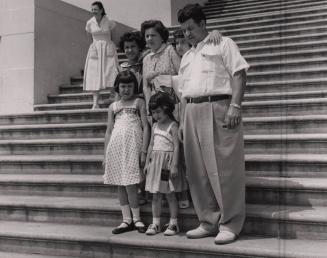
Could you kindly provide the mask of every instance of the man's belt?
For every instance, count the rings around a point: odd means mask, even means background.
[[[198,103],[209,102],[213,102],[228,99],[232,98],[231,97],[231,95],[213,95],[209,96],[204,96],[192,98],[186,98],[187,103]]]

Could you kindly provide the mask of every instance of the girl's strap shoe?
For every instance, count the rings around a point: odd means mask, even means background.
[[[112,230],[112,233],[115,234],[119,234],[131,231],[135,229],[134,227],[134,223],[132,221],[130,224],[124,221],[120,224],[120,225]]]

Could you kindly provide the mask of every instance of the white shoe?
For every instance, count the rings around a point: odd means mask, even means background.
[[[169,224],[167,228],[164,232],[165,237],[166,236],[170,236],[175,235],[178,233],[179,233],[179,228],[177,224]]]
[[[237,237],[237,235],[230,231],[220,231],[216,237],[214,242],[219,245],[226,244],[230,243],[235,241]]]
[[[202,238],[210,236],[214,236],[216,233],[216,231],[209,231],[200,226],[195,229],[186,232],[186,234],[187,238],[194,239]]]

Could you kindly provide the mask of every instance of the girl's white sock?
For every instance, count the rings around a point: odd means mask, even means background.
[[[151,223],[159,226],[160,226],[160,218],[153,218],[153,223]]]
[[[140,221],[140,209],[139,207],[137,208],[131,208],[132,213],[133,217],[133,221],[135,222],[136,221]]]
[[[123,219],[123,221],[128,223],[129,225],[132,221],[130,206],[128,205],[122,205],[120,206],[121,208]]]

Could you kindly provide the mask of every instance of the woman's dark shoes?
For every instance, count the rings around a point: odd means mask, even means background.
[[[134,221],[134,226],[136,230],[140,233],[145,233],[146,231],[146,227],[142,221],[138,220],[136,221]]]
[[[127,232],[132,231],[135,229],[134,224],[132,221],[130,224],[126,222],[122,222],[119,226],[113,229],[112,232],[114,234],[119,234]]]

